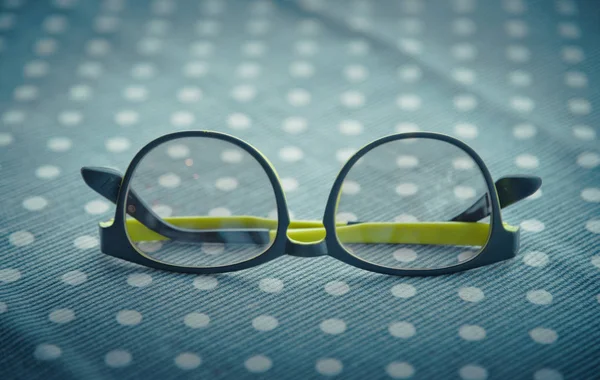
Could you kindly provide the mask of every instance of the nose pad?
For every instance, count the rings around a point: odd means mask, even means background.
[[[289,255],[299,257],[315,257],[327,255],[327,248],[325,242],[326,232],[322,223],[320,227],[312,228],[288,228],[287,235],[286,253]]]

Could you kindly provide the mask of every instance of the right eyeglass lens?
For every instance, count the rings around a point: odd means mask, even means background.
[[[391,141],[378,146],[368,152],[353,165],[343,182],[335,215],[337,238],[346,250],[361,260],[384,267],[413,270],[422,269],[435,269],[457,265],[476,256],[488,241],[490,228],[489,219],[482,216],[491,214],[489,193],[483,174],[471,156],[459,147],[444,141],[428,138],[411,138]]]
[[[262,165],[247,151],[228,141],[210,137],[185,137],[167,141],[150,150],[135,167],[127,190],[127,209],[126,232],[131,242],[145,255],[151,259],[172,265],[207,268],[236,264],[253,259],[266,251],[274,241],[278,225],[276,196],[270,180]]]

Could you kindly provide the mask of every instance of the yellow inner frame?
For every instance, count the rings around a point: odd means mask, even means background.
[[[472,222],[367,222],[357,224],[337,223],[336,232],[339,242],[346,243],[412,244],[451,245],[484,246],[488,239],[490,225],[486,223]],[[205,216],[194,217],[167,217],[162,220],[173,226],[190,230],[247,229],[268,229],[272,242],[275,238],[278,220],[251,216],[213,217]],[[290,239],[301,244],[314,242],[322,240],[326,234],[322,222],[298,220],[291,221],[288,227],[287,234]],[[151,230],[135,219],[126,219],[127,234],[133,242],[144,241],[166,240],[169,239]],[[516,231],[516,227],[505,224],[505,228]],[[112,222],[103,223],[104,227],[113,223]]]

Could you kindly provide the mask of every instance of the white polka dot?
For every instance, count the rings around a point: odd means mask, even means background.
[[[460,253],[457,257],[457,261],[460,263],[467,261],[477,256],[479,252],[480,251],[467,251]]]
[[[143,63],[138,63],[133,66],[131,70],[131,74],[133,78],[138,79],[148,79],[152,78],[156,75],[157,71],[153,64],[149,63],[141,62]]]
[[[517,38],[522,38],[528,35],[528,25],[521,20],[510,20],[505,23],[505,28],[506,32],[510,37]]]
[[[308,124],[306,119],[299,117],[289,117],[283,121],[283,128],[287,133],[294,134],[298,134],[306,131]]]
[[[202,62],[188,62],[184,67],[183,71],[185,76],[189,78],[199,78],[205,76],[208,72],[208,66],[206,63]]]
[[[0,314],[4,313],[8,311],[8,307],[6,303],[4,302],[0,302]]]
[[[7,269],[0,269],[0,282],[5,283],[9,283],[17,281],[22,277],[22,275],[20,271],[16,269],[9,268]]]
[[[537,157],[533,155],[529,154],[523,154],[516,157],[515,162],[518,167],[524,169],[534,169],[538,167],[539,165],[539,161]]]
[[[532,251],[526,253],[523,258],[523,262],[527,265],[533,267],[542,267],[546,265],[548,263],[549,259],[547,254],[543,252],[536,251]]]
[[[543,344],[551,344],[556,341],[558,337],[557,333],[553,330],[544,328],[536,328],[528,332],[530,336],[536,343]]]
[[[160,53],[163,47],[163,42],[161,39],[154,37],[147,37],[140,40],[137,44],[137,50],[139,54],[148,56],[149,55],[154,55]]]
[[[135,287],[144,287],[150,285],[152,282],[152,276],[147,274],[141,273],[133,273],[135,274],[131,274],[127,277],[127,281],[128,285]]]
[[[127,86],[123,91],[123,96],[126,100],[134,102],[142,102],[146,100],[148,96],[148,90],[143,86]],[[136,121],[137,123],[137,118]]]
[[[281,180],[281,184],[283,188],[284,191],[289,192],[291,192],[296,191],[299,185],[298,181],[294,178],[282,178]]]
[[[95,39],[87,42],[85,48],[88,55],[96,57],[103,56],[109,52],[111,48],[110,44],[107,40],[101,39]]]
[[[581,140],[591,141],[595,139],[596,139],[596,133],[594,129],[589,126],[585,125],[577,125],[573,127],[573,135],[577,138]]]
[[[581,72],[571,71],[573,72],[567,72],[565,75],[565,84],[570,87],[576,88],[580,88],[587,87],[588,83],[588,81],[587,77],[585,73]]]
[[[600,188],[586,188],[582,190],[581,195],[582,199],[588,202],[595,203],[596,203],[600,202]]]
[[[246,62],[239,65],[236,70],[236,75],[242,78],[249,79],[258,77],[261,73],[261,67],[259,64],[252,62]]]
[[[452,71],[452,76],[454,80],[464,85],[470,85],[476,82],[476,72],[471,69],[463,68],[459,68]]]
[[[162,247],[162,242],[158,241],[145,241],[137,243],[137,248],[140,250],[145,253],[153,253],[159,251]]]
[[[475,109],[478,105],[478,101],[476,97],[472,95],[468,94],[461,94],[463,95],[458,95],[454,97],[454,107],[459,111],[467,112]]]
[[[552,294],[544,290],[532,290],[534,291],[529,291],[526,296],[529,302],[530,302],[537,305],[547,305],[552,303],[553,299],[553,298]]]
[[[119,19],[115,17],[111,16],[100,16],[95,19],[94,26],[94,30],[98,33],[110,33],[114,32],[118,29],[119,25]]]
[[[564,62],[571,64],[577,64],[582,62],[586,58],[583,49],[578,46],[567,46],[562,48],[562,57]]]
[[[261,280],[260,279],[259,286],[260,290],[267,293],[278,293],[282,291],[284,287],[284,283],[280,279],[274,278],[266,278]]]
[[[117,313],[116,318],[117,322],[122,325],[131,326],[141,323],[142,319],[142,315],[138,312],[134,310],[122,310]]]
[[[117,153],[123,152],[129,149],[130,147],[130,142],[127,138],[123,137],[113,137],[115,138],[110,138],[105,141],[105,145],[106,149],[110,152]]]
[[[532,200],[540,198],[542,195],[542,191],[543,190],[539,189],[538,190],[528,197],[526,199]]]
[[[30,101],[35,99],[39,96],[39,91],[37,87],[33,85],[23,85],[15,88],[13,95],[16,101]]]
[[[292,63],[289,68],[289,72],[292,77],[304,78],[308,78],[314,76],[315,69],[313,65],[309,62],[302,61],[298,61]]]
[[[346,282],[340,281],[332,281],[327,283],[324,287],[325,291],[329,294],[333,296],[341,296],[346,294],[350,291],[350,287],[349,286]]]
[[[208,255],[216,255],[220,254],[224,252],[225,247],[223,243],[206,243],[202,244],[201,249],[202,253]]]
[[[87,213],[93,215],[101,214],[107,212],[109,209],[109,203],[106,202],[102,200],[95,200],[86,203],[84,208]]]
[[[49,315],[49,319],[50,321],[58,324],[62,324],[67,323],[75,319],[75,314],[72,310],[68,309],[59,309],[52,311]]]
[[[419,81],[422,77],[422,71],[419,66],[408,64],[410,65],[405,65],[398,68],[398,75],[399,79],[403,81],[403,82],[412,83]]]
[[[68,21],[66,17],[62,15],[53,15],[46,17],[42,24],[42,28],[48,33],[54,34],[58,34],[62,33],[66,30],[68,25]]]
[[[207,291],[212,290],[216,288],[218,284],[218,279],[215,277],[204,275],[200,276],[198,276],[194,279],[193,284],[194,287],[199,290],[205,290]]]
[[[469,43],[458,43],[460,44],[452,45],[451,52],[454,58],[458,60],[472,60],[476,58],[478,54],[477,48],[473,45]]]
[[[83,115],[78,111],[63,111],[58,115],[58,119],[59,123],[65,126],[70,127],[78,125],[82,122],[83,118]]]
[[[23,123],[25,119],[25,114],[23,111],[15,110],[10,110],[3,113],[2,117],[2,121],[3,123],[8,125],[19,124]]]
[[[300,40],[302,41],[298,41],[295,45],[295,50],[299,55],[306,56],[310,56],[315,54],[319,51],[318,45],[315,41],[309,40]]]
[[[575,99],[570,99],[568,102],[569,111],[575,115],[587,115],[591,113],[592,109],[591,103],[586,99],[581,98],[577,98]]]
[[[252,123],[251,119],[246,115],[241,113],[234,113],[230,115],[229,114],[227,121],[228,126],[233,129],[238,130],[242,130],[250,128]]]
[[[342,362],[336,359],[330,358],[319,359],[316,363],[316,370],[321,374],[327,376],[334,376],[339,374],[342,372],[343,368]]]
[[[25,199],[22,203],[23,207],[28,210],[31,211],[38,211],[43,209],[48,205],[48,201],[43,197],[37,196],[33,196],[35,197],[30,197]]]
[[[336,161],[344,163],[348,160],[355,154],[357,150],[353,148],[343,148],[336,151]]]
[[[526,12],[527,10],[527,5],[521,0],[505,0],[503,3],[503,7],[506,12],[512,14],[522,14]]]
[[[243,54],[250,56],[255,56],[253,57],[261,56],[266,52],[267,48],[265,44],[259,41],[251,41],[246,43],[242,46],[242,50]]]
[[[412,285],[404,283],[400,283],[400,284],[395,285],[391,288],[391,292],[394,297],[406,299],[415,296],[417,291],[415,287]]]
[[[38,178],[45,179],[50,179],[58,177],[61,171],[58,167],[50,165],[45,165],[36,169],[36,175]]]
[[[599,165],[600,165],[600,155],[594,152],[584,152],[577,157],[577,164],[580,166],[584,168],[590,169],[594,168]]]
[[[474,364],[470,364],[460,368],[459,373],[461,379],[466,380],[486,380],[488,377],[488,371],[483,367]]]
[[[172,144],[174,145],[170,145],[167,149],[167,154],[170,158],[175,159],[181,159],[185,158],[189,156],[190,152],[189,148],[185,145],[181,144]]]
[[[471,302],[474,303],[482,301],[485,297],[483,291],[480,289],[476,287],[464,287],[459,289],[458,294],[461,299],[467,302]]]
[[[171,124],[176,127],[188,127],[192,125],[195,121],[195,117],[194,114],[188,111],[178,111],[171,114],[170,121]]]
[[[513,129],[513,136],[518,139],[528,139],[533,137],[536,135],[537,131],[535,126],[530,124],[517,124]]]
[[[34,357],[39,360],[53,360],[58,358],[62,355],[62,350],[58,346],[50,344],[41,344],[36,347],[34,353]]]
[[[102,74],[103,70],[102,65],[97,62],[84,62],[79,66],[77,71],[78,75],[86,78],[93,79],[98,78]]]
[[[48,38],[37,41],[34,46],[34,51],[37,55],[44,56],[48,56],[53,54],[56,52],[58,45],[57,41],[51,38]]]
[[[272,366],[272,360],[267,357],[263,355],[258,355],[250,358],[246,360],[244,364],[246,368],[249,372],[256,373],[260,373],[268,371]]]
[[[590,261],[593,263],[591,264],[597,268],[600,268],[600,255],[599,255],[592,256],[592,259]]]
[[[531,54],[530,50],[526,46],[518,45],[511,45],[506,49],[506,53],[507,59],[513,62],[518,63],[522,63],[527,62],[531,59]]]
[[[394,259],[400,262],[405,263],[411,262],[417,259],[417,253],[413,249],[405,248],[399,248],[393,252],[393,255]]]
[[[521,228],[526,231],[531,232],[539,232],[543,231],[545,227],[544,223],[536,219],[528,219],[520,223]]]
[[[463,36],[467,36],[473,34],[477,30],[477,26],[473,20],[466,18],[458,18],[452,22],[452,30],[456,35]]]
[[[278,322],[277,319],[271,316],[267,315],[262,315],[257,317],[252,320],[252,325],[256,330],[261,331],[270,331],[274,329],[278,326]]]
[[[511,98],[510,99],[510,105],[515,111],[524,112],[531,112],[535,108],[535,104],[533,100],[530,98],[523,96],[515,96]]]
[[[249,85],[240,85],[233,88],[231,92],[231,96],[236,100],[240,102],[247,102],[253,100],[256,96],[257,91],[253,86]]]
[[[349,135],[358,135],[362,133],[363,131],[363,126],[359,121],[353,120],[343,120],[339,125],[339,130],[342,134]]]
[[[578,14],[578,8],[575,2],[567,0],[560,0],[562,1],[557,1],[555,4],[557,13],[562,15],[569,16]]]
[[[342,193],[348,195],[355,195],[359,193],[361,189],[361,188],[360,184],[354,181],[350,180],[345,180],[342,185]]]
[[[599,234],[600,234],[600,220],[590,220],[586,222],[585,226],[588,231],[592,233]]]
[[[216,188],[223,191],[231,191],[237,188],[238,186],[238,180],[232,177],[223,177],[218,179],[217,180],[215,184]]]
[[[418,218],[413,215],[409,214],[401,214],[397,216],[394,219],[395,222],[404,223],[409,223],[418,222]]]
[[[131,126],[137,124],[139,121],[139,113],[135,111],[131,110],[125,110],[118,112],[115,116],[115,122],[119,125],[125,127]]]
[[[72,140],[66,137],[54,137],[56,138],[52,138],[47,141],[47,146],[51,151],[58,152],[63,152],[68,151],[72,146]],[[0,145],[2,145],[2,141],[1,134],[0,135]]]
[[[183,87],[178,91],[177,96],[178,100],[183,103],[192,103],[200,101],[202,99],[203,95],[202,91],[196,87]]]
[[[412,337],[416,334],[416,330],[413,324],[406,322],[395,322],[390,324],[388,328],[389,333],[393,336],[399,338],[406,339]]]
[[[184,318],[184,323],[187,327],[196,329],[205,327],[209,325],[210,321],[210,317],[203,313],[194,312],[187,314]]]
[[[348,81],[356,83],[357,82],[362,82],[368,77],[369,73],[367,68],[361,65],[355,65],[350,65],[345,67],[343,72],[345,77]]]
[[[568,22],[561,22],[558,26],[558,34],[562,37],[568,39],[577,39],[581,37],[581,31],[578,25],[574,23]]]
[[[423,50],[423,46],[420,40],[412,38],[400,38],[397,44],[398,48],[405,54],[413,56],[416,56],[421,54]]]
[[[75,286],[80,285],[87,281],[87,275],[83,272],[78,270],[74,270],[66,273],[61,276],[61,280],[65,283],[69,285]]]
[[[280,159],[287,162],[294,162],[298,161],[302,159],[304,155],[303,151],[299,148],[292,146],[287,146],[281,149],[280,148],[279,155]]]
[[[342,105],[348,108],[357,108],[362,107],[365,103],[365,97],[360,91],[350,90],[352,91],[347,91],[341,94],[340,99]]]
[[[209,216],[222,216],[220,217],[230,216],[233,214],[232,213],[229,209],[222,207],[219,207],[209,210]]]
[[[328,319],[321,322],[320,327],[320,328],[324,333],[332,335],[336,335],[345,332],[346,328],[346,324],[343,320],[337,319]]]
[[[357,216],[354,214],[350,212],[340,212],[338,213],[337,213],[335,218],[336,220],[336,222],[340,222],[343,223],[351,221],[355,221],[357,220]]]
[[[91,249],[96,247],[99,245],[99,241],[96,237],[88,235],[85,235],[75,238],[73,243],[76,248],[85,250],[86,249]]]
[[[418,187],[416,184],[412,183],[403,183],[396,186],[396,193],[401,196],[410,196],[415,195],[418,191]]]
[[[13,246],[20,247],[28,245],[34,242],[35,238],[34,235],[27,231],[18,231],[9,235],[9,241]]]
[[[298,107],[304,106],[308,105],[311,101],[311,94],[307,91],[303,89],[293,89],[288,92],[287,96],[287,100],[290,105]]]
[[[201,362],[201,358],[197,354],[189,352],[185,352],[178,355],[174,360],[176,366],[183,370],[191,370],[195,369],[200,366]]]
[[[78,85],[71,87],[69,90],[69,95],[71,100],[76,101],[85,101],[89,100],[92,96],[93,90],[90,86],[86,85]]]
[[[410,364],[406,362],[392,362],[386,366],[386,372],[391,378],[396,379],[406,379],[411,377],[414,375],[415,371],[414,367]]]
[[[461,200],[465,200],[473,198],[476,196],[476,190],[473,188],[469,186],[457,186],[455,187],[454,188],[454,196],[457,198]]]
[[[241,150],[237,149],[227,149],[222,152],[221,153],[220,157],[223,162],[230,163],[238,163],[242,161],[243,159],[243,154]]]
[[[517,71],[511,71],[508,75],[508,79],[510,83],[514,86],[521,87],[526,87],[531,85],[533,81],[531,74],[525,71],[519,70],[515,70]]]
[[[563,380],[563,376],[557,371],[553,369],[545,368],[539,370],[534,373],[534,380]]]
[[[477,126],[473,124],[461,123],[454,126],[454,132],[460,137],[466,139],[473,139],[477,137],[478,135],[478,130]]]
[[[122,350],[115,350],[108,352],[105,356],[105,364],[110,367],[115,368],[119,368],[124,367],[130,364],[132,360],[132,356],[128,351]]]
[[[181,179],[177,174],[173,173],[169,173],[162,175],[158,178],[158,182],[160,186],[171,189],[174,188],[178,187],[181,183]]]
[[[415,111],[420,109],[422,102],[420,97],[416,95],[400,95],[396,100],[397,106],[406,111]]]
[[[43,61],[35,60],[37,61],[32,61],[28,63],[24,67],[23,72],[25,77],[34,78],[39,78],[47,75],[49,71],[49,66],[47,62]]]
[[[459,330],[459,336],[463,339],[469,341],[478,341],[483,340],[486,336],[486,331],[482,327],[475,325],[462,325]]]

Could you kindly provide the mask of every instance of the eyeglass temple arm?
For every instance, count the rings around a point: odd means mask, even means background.
[[[495,182],[495,186],[498,196],[501,210],[502,209],[528,197],[537,191],[541,186],[542,182],[541,178],[534,176],[511,176],[501,178]],[[485,194],[466,210],[460,214],[451,219],[451,221],[460,222],[476,222],[490,215],[491,211],[491,206],[489,202],[489,196]]]
[[[196,230],[173,226],[164,222],[162,218],[153,211],[151,207],[138,196],[132,188],[128,193],[128,199],[126,205],[126,213],[133,217],[149,229],[165,237],[183,242],[210,242],[248,243],[265,244],[270,241],[269,230],[249,228],[238,229]],[[116,204],[123,178],[120,172],[111,168],[95,167],[82,167],[81,172],[82,176],[87,185],[112,203]]]

